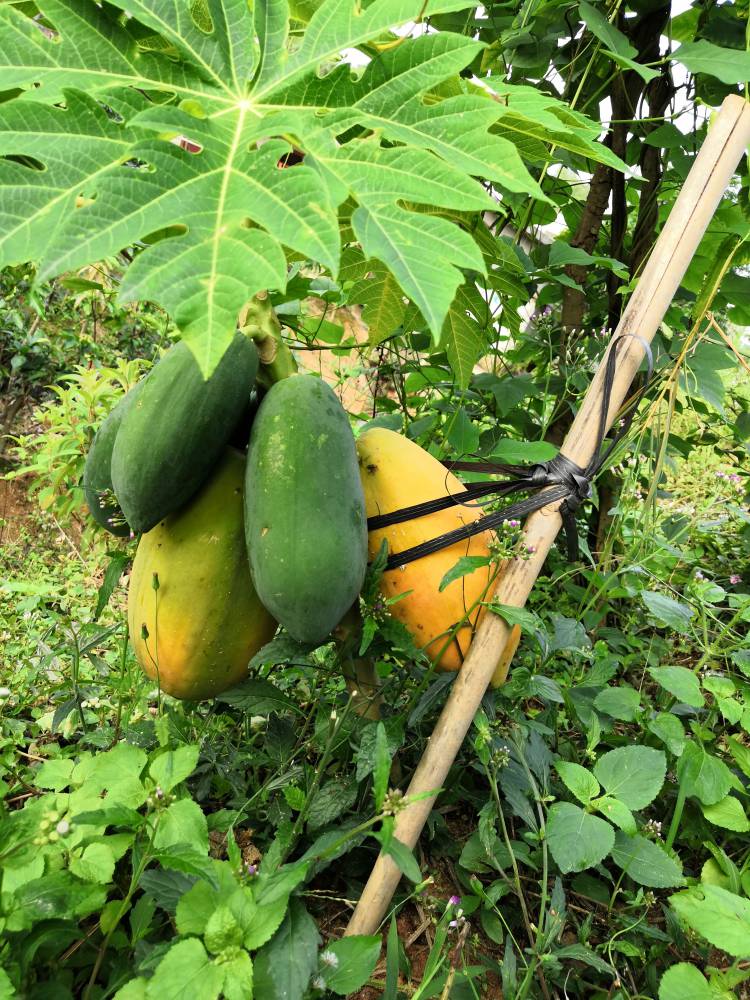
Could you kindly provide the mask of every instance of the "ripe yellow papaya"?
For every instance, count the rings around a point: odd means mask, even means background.
[[[487,531],[383,574],[381,588],[385,597],[405,596],[390,606],[390,613],[403,623],[414,638],[416,645],[424,650],[439,670],[452,671],[460,668],[483,610],[480,601],[488,599],[496,567],[491,564],[453,581],[440,593],[439,586],[445,574],[464,556],[488,556],[492,533]],[[444,496],[465,493],[464,485],[436,459],[414,442],[399,434],[383,428],[374,428],[361,434],[356,442],[368,518]],[[369,531],[369,558],[375,558],[385,538],[391,553],[403,551],[482,517],[481,507],[456,505],[420,518]]]
[[[258,599],[251,580],[244,535],[243,502],[244,456],[233,449],[227,449],[210,479],[187,505],[171,514],[142,536],[137,551],[129,584],[128,619],[131,641],[139,664],[164,692],[181,699],[199,700],[213,697],[246,677],[248,660],[274,635],[277,625]]]

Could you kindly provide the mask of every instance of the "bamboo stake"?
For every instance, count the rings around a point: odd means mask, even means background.
[[[750,104],[734,94],[724,101],[667,220],[609,345],[622,334],[633,334],[651,342],[750,140]],[[407,796],[440,790],[496,669],[510,640],[510,629],[502,618],[488,613],[481,624],[408,789]],[[493,599],[500,604],[522,608],[562,525],[558,512],[550,506],[530,515],[524,528],[524,543],[534,551],[529,560],[509,560],[501,575]],[[345,934],[372,934],[379,926],[402,874],[390,856],[380,853]],[[583,467],[592,456],[601,404],[605,365],[603,358],[561,449],[565,455]],[[608,417],[608,427],[624,401],[645,353],[641,342],[631,337],[618,345],[618,361]],[[414,847],[435,801],[436,794],[410,804],[396,817],[395,836],[410,848]]]

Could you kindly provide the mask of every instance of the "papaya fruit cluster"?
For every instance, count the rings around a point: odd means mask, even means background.
[[[128,618],[131,641],[140,666],[168,695],[193,700],[210,698],[246,677],[248,662],[281,625],[298,641],[319,645],[330,635],[359,596],[368,563],[386,541],[390,550],[398,552],[481,516],[478,508],[461,506],[367,533],[367,518],[442,495],[460,493],[465,487],[434,458],[407,437],[377,427],[363,432],[355,443],[349,420],[331,387],[315,376],[297,373],[271,385],[258,406],[258,357],[251,338],[240,332],[208,381],[185,344],[175,344],[105,419],[92,442],[84,474],[86,498],[93,517],[112,533],[141,535],[130,578]],[[439,591],[444,574],[464,555],[488,555],[489,536],[485,533],[382,575],[381,588],[392,609],[439,669],[459,669],[482,609],[491,568],[465,576]]]

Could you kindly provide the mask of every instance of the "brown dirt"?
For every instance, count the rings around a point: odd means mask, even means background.
[[[374,390],[377,377],[376,359],[364,374],[346,376],[343,384],[337,386],[340,374],[358,363],[358,351],[354,350],[347,356],[338,356],[327,346],[321,345],[319,350],[296,351],[297,360],[304,369],[319,373],[331,385],[335,387],[344,408],[351,413],[368,417],[372,414]],[[344,328],[344,341],[352,340],[363,346],[363,354],[366,358],[371,350],[367,348],[369,337],[367,326],[361,321],[359,306],[336,309],[321,299],[306,300],[305,308],[308,315],[325,319]],[[382,393],[380,385],[377,392]]]
[[[10,480],[0,479],[0,546],[11,544],[19,539],[25,522],[31,515],[35,505],[26,497],[26,486],[23,480],[18,479]]]

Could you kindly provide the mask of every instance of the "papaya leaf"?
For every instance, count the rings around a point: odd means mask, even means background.
[[[118,296],[121,303],[146,298],[167,309],[207,375],[213,370],[230,341],[240,309],[256,292],[285,290],[288,254],[319,263],[335,277],[340,259],[339,206],[352,205],[351,225],[366,257],[377,260],[422,313],[437,342],[465,271],[484,272],[485,264],[475,238],[444,213],[479,213],[495,204],[476,177],[512,192],[547,200],[523,162],[508,115],[514,105],[533,133],[543,114],[554,120],[559,134],[542,136],[591,158],[617,159],[597,141],[592,122],[528,88],[507,88],[503,104],[459,76],[483,48],[480,42],[448,31],[424,33],[381,51],[356,78],[342,55],[414,20],[413,0],[322,0],[302,35],[290,42],[288,0],[256,2],[253,12],[244,0],[214,0],[187,5],[179,0],[116,0],[100,7],[80,0],[41,0],[37,6],[0,5],[0,90],[18,93],[0,107],[0,266],[35,260],[40,281],[131,249]],[[456,374],[464,384],[480,341],[462,309],[449,324],[447,350]],[[470,8],[469,0],[428,0],[421,14],[428,16]],[[449,79],[463,92],[425,102],[424,98]],[[377,339],[399,311],[377,323]],[[287,167],[290,152],[303,160]]]

